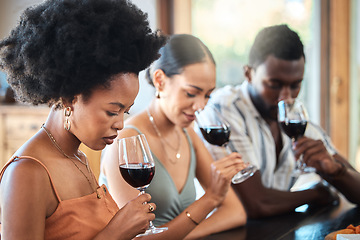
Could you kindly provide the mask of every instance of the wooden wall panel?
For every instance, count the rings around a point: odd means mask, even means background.
[[[157,26],[163,33],[168,35],[173,33],[173,24],[172,13],[173,5],[172,1],[166,0],[157,0],[157,13],[158,11],[157,20],[158,26]]]
[[[157,0],[157,7],[159,15],[158,16],[158,27],[165,33],[169,35],[174,34],[182,34],[184,33],[191,34],[191,0]]]
[[[329,50],[330,28],[330,5],[329,0],[321,0],[321,7],[320,11],[321,19],[321,34],[320,32],[321,37],[320,52],[321,52],[320,57],[320,87],[321,85],[320,92],[320,126],[327,132],[331,131],[330,130],[329,105],[330,94],[329,93],[329,83],[330,55]]]
[[[191,34],[191,0],[173,0],[174,2],[174,6],[173,6],[176,11],[174,11],[174,33],[177,34],[181,34],[185,33],[187,34]]]
[[[332,0],[330,4],[330,70],[329,74],[330,80],[330,135],[334,144],[343,156],[348,157],[349,153],[349,94],[350,72],[350,4],[350,0]]]

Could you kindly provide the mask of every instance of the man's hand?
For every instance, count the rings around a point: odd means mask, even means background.
[[[298,159],[302,153],[303,155],[303,160],[308,166],[313,167],[319,172],[323,174],[332,175],[338,172],[343,166],[337,161],[329,153],[321,140],[316,140],[309,138],[305,137],[301,137],[298,141],[294,143],[294,147],[293,147],[296,159]]]

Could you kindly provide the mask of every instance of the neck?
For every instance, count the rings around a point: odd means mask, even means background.
[[[169,133],[173,132],[176,127],[176,125],[168,119],[168,118],[161,108],[161,107],[155,100],[149,105],[148,110],[155,122],[162,135],[166,135]]]
[[[181,136],[177,129],[175,129],[176,125],[171,122],[162,111],[158,111],[157,117],[162,115],[162,121],[159,121],[159,119],[155,119],[154,113],[150,111],[154,109],[154,105],[152,105],[146,110],[151,125],[156,135],[159,139],[163,149],[164,149],[166,157],[171,163],[176,164],[181,157],[181,152],[180,154],[181,146]],[[167,125],[167,127],[162,124],[162,122]],[[158,110],[162,109],[159,106]],[[176,156],[172,156],[173,153]],[[158,114],[161,112],[162,114]]]
[[[71,128],[69,132],[64,129],[64,123],[65,119],[63,109],[57,110],[53,108],[52,108],[48,117],[44,125],[48,131],[52,134],[58,144],[65,153],[70,156],[77,155],[80,144],[81,143],[79,139],[73,134]]]

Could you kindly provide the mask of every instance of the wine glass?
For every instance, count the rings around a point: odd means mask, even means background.
[[[304,135],[306,128],[308,120],[308,115],[305,107],[301,101],[297,99],[286,99],[278,102],[278,121],[281,128],[286,135],[290,137],[293,143],[297,141],[298,138]],[[308,172],[314,172],[315,168],[309,167],[304,163],[301,155],[300,158],[296,161],[296,165],[293,174],[294,176],[298,176],[303,173]]]
[[[140,191],[139,195],[144,194],[146,189],[149,185],[154,176],[155,172],[155,164],[151,154],[149,146],[144,134],[140,134],[135,136],[124,138],[118,140],[119,154],[119,164],[120,172],[125,181],[130,185]],[[167,227],[156,228],[150,220],[149,227],[145,233],[137,235],[137,237],[153,234],[160,233],[168,229]]]
[[[229,155],[232,151],[228,145],[231,129],[229,124],[224,118],[214,105],[209,104],[201,111],[195,111],[196,118],[196,122],[205,140],[211,144],[224,147],[224,148]],[[248,164],[246,168],[243,169],[233,176],[232,181],[233,184],[237,184],[243,182],[254,174],[257,169],[254,165]]]

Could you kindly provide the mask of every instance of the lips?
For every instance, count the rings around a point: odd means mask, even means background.
[[[195,116],[194,114],[188,114],[184,113],[184,114],[188,121],[194,121],[196,117]]]
[[[109,137],[105,137],[103,138],[105,143],[109,145],[113,143],[115,138],[118,136],[116,135]]]

